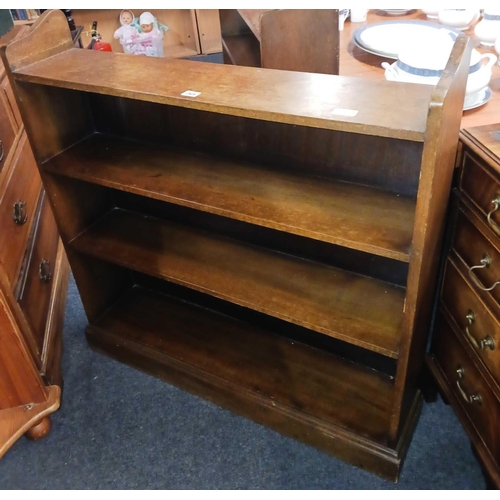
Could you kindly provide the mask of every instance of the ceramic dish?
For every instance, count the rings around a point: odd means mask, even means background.
[[[389,15],[398,16],[407,14],[413,10],[415,9],[378,9],[382,12],[384,12]]]
[[[400,47],[405,43],[418,44],[421,40],[425,40],[430,36],[434,35],[439,32],[449,35],[453,41],[462,32],[452,28],[448,28],[436,23],[424,21],[408,20],[410,21],[388,21],[362,26],[353,33],[353,40],[356,45],[367,52],[387,58],[392,59],[398,59],[398,52]]]
[[[491,96],[492,92],[490,88],[486,86],[486,88],[479,92],[479,95],[477,99],[473,102],[469,104],[464,106],[463,110],[465,111],[477,108],[487,103],[489,100]]]

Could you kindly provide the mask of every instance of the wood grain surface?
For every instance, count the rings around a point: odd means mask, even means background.
[[[75,49],[70,49],[15,71],[13,75],[16,80],[141,100],[245,117],[334,130],[341,130],[423,142],[428,106],[433,88],[425,85],[395,83],[379,79],[371,85],[367,93],[366,79],[269,69],[257,71],[253,68],[172,59],[129,57],[123,54]],[[194,97],[182,96],[188,90],[201,93]],[[409,91],[413,99],[408,100]]]
[[[97,134],[44,163],[44,168],[50,172],[125,191],[284,231],[402,261],[409,262],[414,219],[415,201],[410,198],[359,185],[281,171],[272,170],[261,165],[197,154],[186,150],[156,146]]]

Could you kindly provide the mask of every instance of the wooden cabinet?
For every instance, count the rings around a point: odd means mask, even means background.
[[[427,362],[443,394],[452,406],[470,438],[471,444],[483,467],[486,476],[494,487],[500,488],[500,298],[499,290],[500,270],[500,219],[498,212],[500,205],[500,125],[495,124],[487,126],[473,127],[461,131],[461,147],[458,172],[449,222],[450,242],[444,269],[444,276],[438,300],[438,310],[432,346]]]
[[[283,433],[387,478],[396,479],[423,402],[416,384],[423,361],[445,213],[452,176],[463,101],[471,47],[466,37],[458,37],[447,71],[437,88],[381,81],[374,85],[357,79],[322,74],[211,65],[173,59],[124,58],[116,54],[74,49],[63,13],[45,12],[26,37],[9,45],[3,57],[14,70],[9,74],[28,123],[29,137],[88,318],[87,339],[95,349]],[[160,79],[137,79],[145,70],[166,75]]]
[[[44,436],[50,429],[49,414],[59,407],[62,382],[60,366],[62,325],[69,268],[52,213],[46,199],[36,164],[9,81],[2,66],[0,76],[0,329],[0,457],[24,433],[35,439]],[[17,36],[21,36],[27,28],[16,29],[0,41],[2,45]]]
[[[145,9],[132,9],[136,17],[146,10],[150,11],[161,23],[166,25],[170,28],[164,35],[164,56],[179,58],[221,52],[220,31],[220,26],[216,9]],[[89,34],[93,21],[98,21],[98,30],[104,41],[111,43],[113,51],[122,53],[123,49],[118,40],[113,37],[114,33],[120,26],[119,17],[121,9],[72,9],[72,14],[75,24],[83,26],[82,43],[85,48],[91,41]]]
[[[339,74],[339,45],[338,10],[278,9],[221,9],[219,11],[224,63],[229,64],[287,70],[332,74]]]

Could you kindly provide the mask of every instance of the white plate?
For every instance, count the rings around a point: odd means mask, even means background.
[[[487,103],[491,96],[492,92],[490,88],[486,87],[487,88],[480,92],[480,94],[475,102],[463,108],[465,110],[463,111],[474,109],[483,105]]]
[[[446,27],[437,23],[422,21],[408,20],[410,21],[388,21],[362,26],[353,33],[353,41],[362,49],[373,54],[392,59],[397,59],[399,49],[405,42],[418,44],[421,40],[425,39],[430,35],[434,35],[440,31],[449,35],[454,41],[461,32],[455,29]]]
[[[404,15],[410,12],[415,9],[378,9],[382,12],[384,12],[389,15],[399,16],[400,15]]]

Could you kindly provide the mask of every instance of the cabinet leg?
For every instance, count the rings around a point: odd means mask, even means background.
[[[43,438],[48,435],[50,431],[52,426],[50,417],[46,416],[37,424],[26,431],[25,436],[29,439],[34,441]]]

